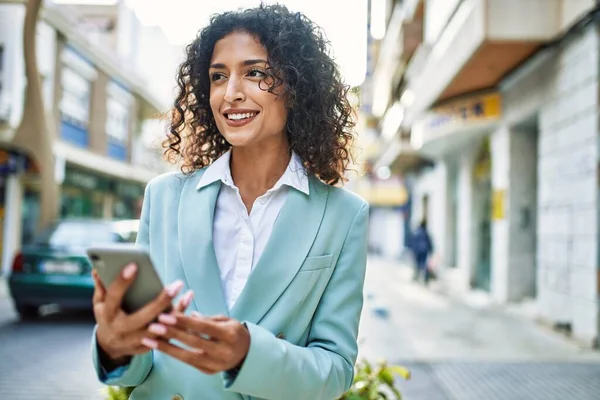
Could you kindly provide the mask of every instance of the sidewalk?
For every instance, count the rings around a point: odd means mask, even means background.
[[[482,361],[600,361],[600,353],[579,347],[558,334],[543,327],[531,320],[513,315],[486,301],[471,301],[467,303],[457,298],[442,294],[440,285],[429,288],[412,281],[412,269],[396,263],[370,257],[368,264],[367,278],[365,286],[366,297],[359,336],[360,350],[359,356],[374,360],[383,358],[388,360],[435,361],[455,360]]]

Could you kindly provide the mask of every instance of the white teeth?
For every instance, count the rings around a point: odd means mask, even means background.
[[[253,117],[258,113],[237,113],[235,114],[227,114],[227,118],[233,120],[239,120]]]

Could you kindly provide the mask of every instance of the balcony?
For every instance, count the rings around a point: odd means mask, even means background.
[[[413,61],[421,64],[418,69],[409,65],[408,69],[416,72],[409,79],[409,88],[418,95],[414,104],[407,112],[405,124],[409,124],[433,104],[467,93],[494,87],[504,76],[533,54],[541,45],[557,36],[564,27],[563,1],[559,0],[529,0],[525,2],[520,0],[461,0],[438,39],[426,52],[426,59],[419,58]]]
[[[423,2],[412,0],[403,3],[397,2],[394,8],[387,27],[386,34],[381,44],[380,52],[374,73],[373,112],[375,116],[382,117],[392,99],[390,88],[396,85],[395,79],[402,75],[407,64],[423,40]]]

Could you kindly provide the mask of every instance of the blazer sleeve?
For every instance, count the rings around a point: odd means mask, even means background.
[[[255,324],[246,323],[250,333],[251,341],[249,351],[243,364],[236,376],[224,373],[224,383],[227,390],[264,399],[304,399],[308,400],[337,398],[349,389],[353,380],[354,368],[358,351],[357,339],[359,322],[363,304],[363,288],[366,268],[367,248],[368,204],[364,201],[352,223],[331,278],[323,294],[314,316],[306,347],[298,346],[277,338],[273,333]]]
[[[134,356],[129,364],[108,372],[105,367],[101,365],[96,338],[97,325],[93,331],[91,351],[92,349],[92,356],[93,364],[99,380],[107,385],[127,387],[140,385],[146,379],[152,369],[153,361],[153,350],[144,354]],[[147,184],[145,191],[136,243],[135,244],[147,248],[149,247],[149,228],[150,206],[150,184]]]

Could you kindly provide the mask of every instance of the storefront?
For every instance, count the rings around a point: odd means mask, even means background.
[[[113,178],[68,165],[65,170],[65,175],[61,190],[61,205],[60,216],[64,218],[74,217],[95,218],[112,218],[123,219],[138,218],[144,189],[142,184]]]
[[[61,188],[60,215],[62,218],[85,217],[100,218],[104,216],[104,199],[110,192],[110,181],[106,178],[96,174],[72,167],[66,166],[64,181]]]
[[[114,201],[112,213],[113,218],[122,219],[135,219],[139,218],[141,212],[141,208],[144,192],[144,188],[141,184],[124,181],[114,181]]]
[[[36,225],[39,221],[39,197],[36,185],[38,170],[33,162],[25,155],[15,150],[0,149],[0,257],[3,266],[10,261],[10,254],[4,254],[4,249],[11,249],[24,241],[28,241],[35,230]]]
[[[413,126],[413,143],[423,154],[437,160],[434,167],[421,173],[415,182],[414,189],[413,216],[415,225],[422,218],[428,218],[428,226],[441,261],[445,267],[456,267],[462,288],[477,288],[490,292],[492,279],[492,238],[493,234],[492,207],[492,153],[490,135],[497,129],[502,118],[502,95],[497,92],[475,93],[452,100],[432,109]]]

